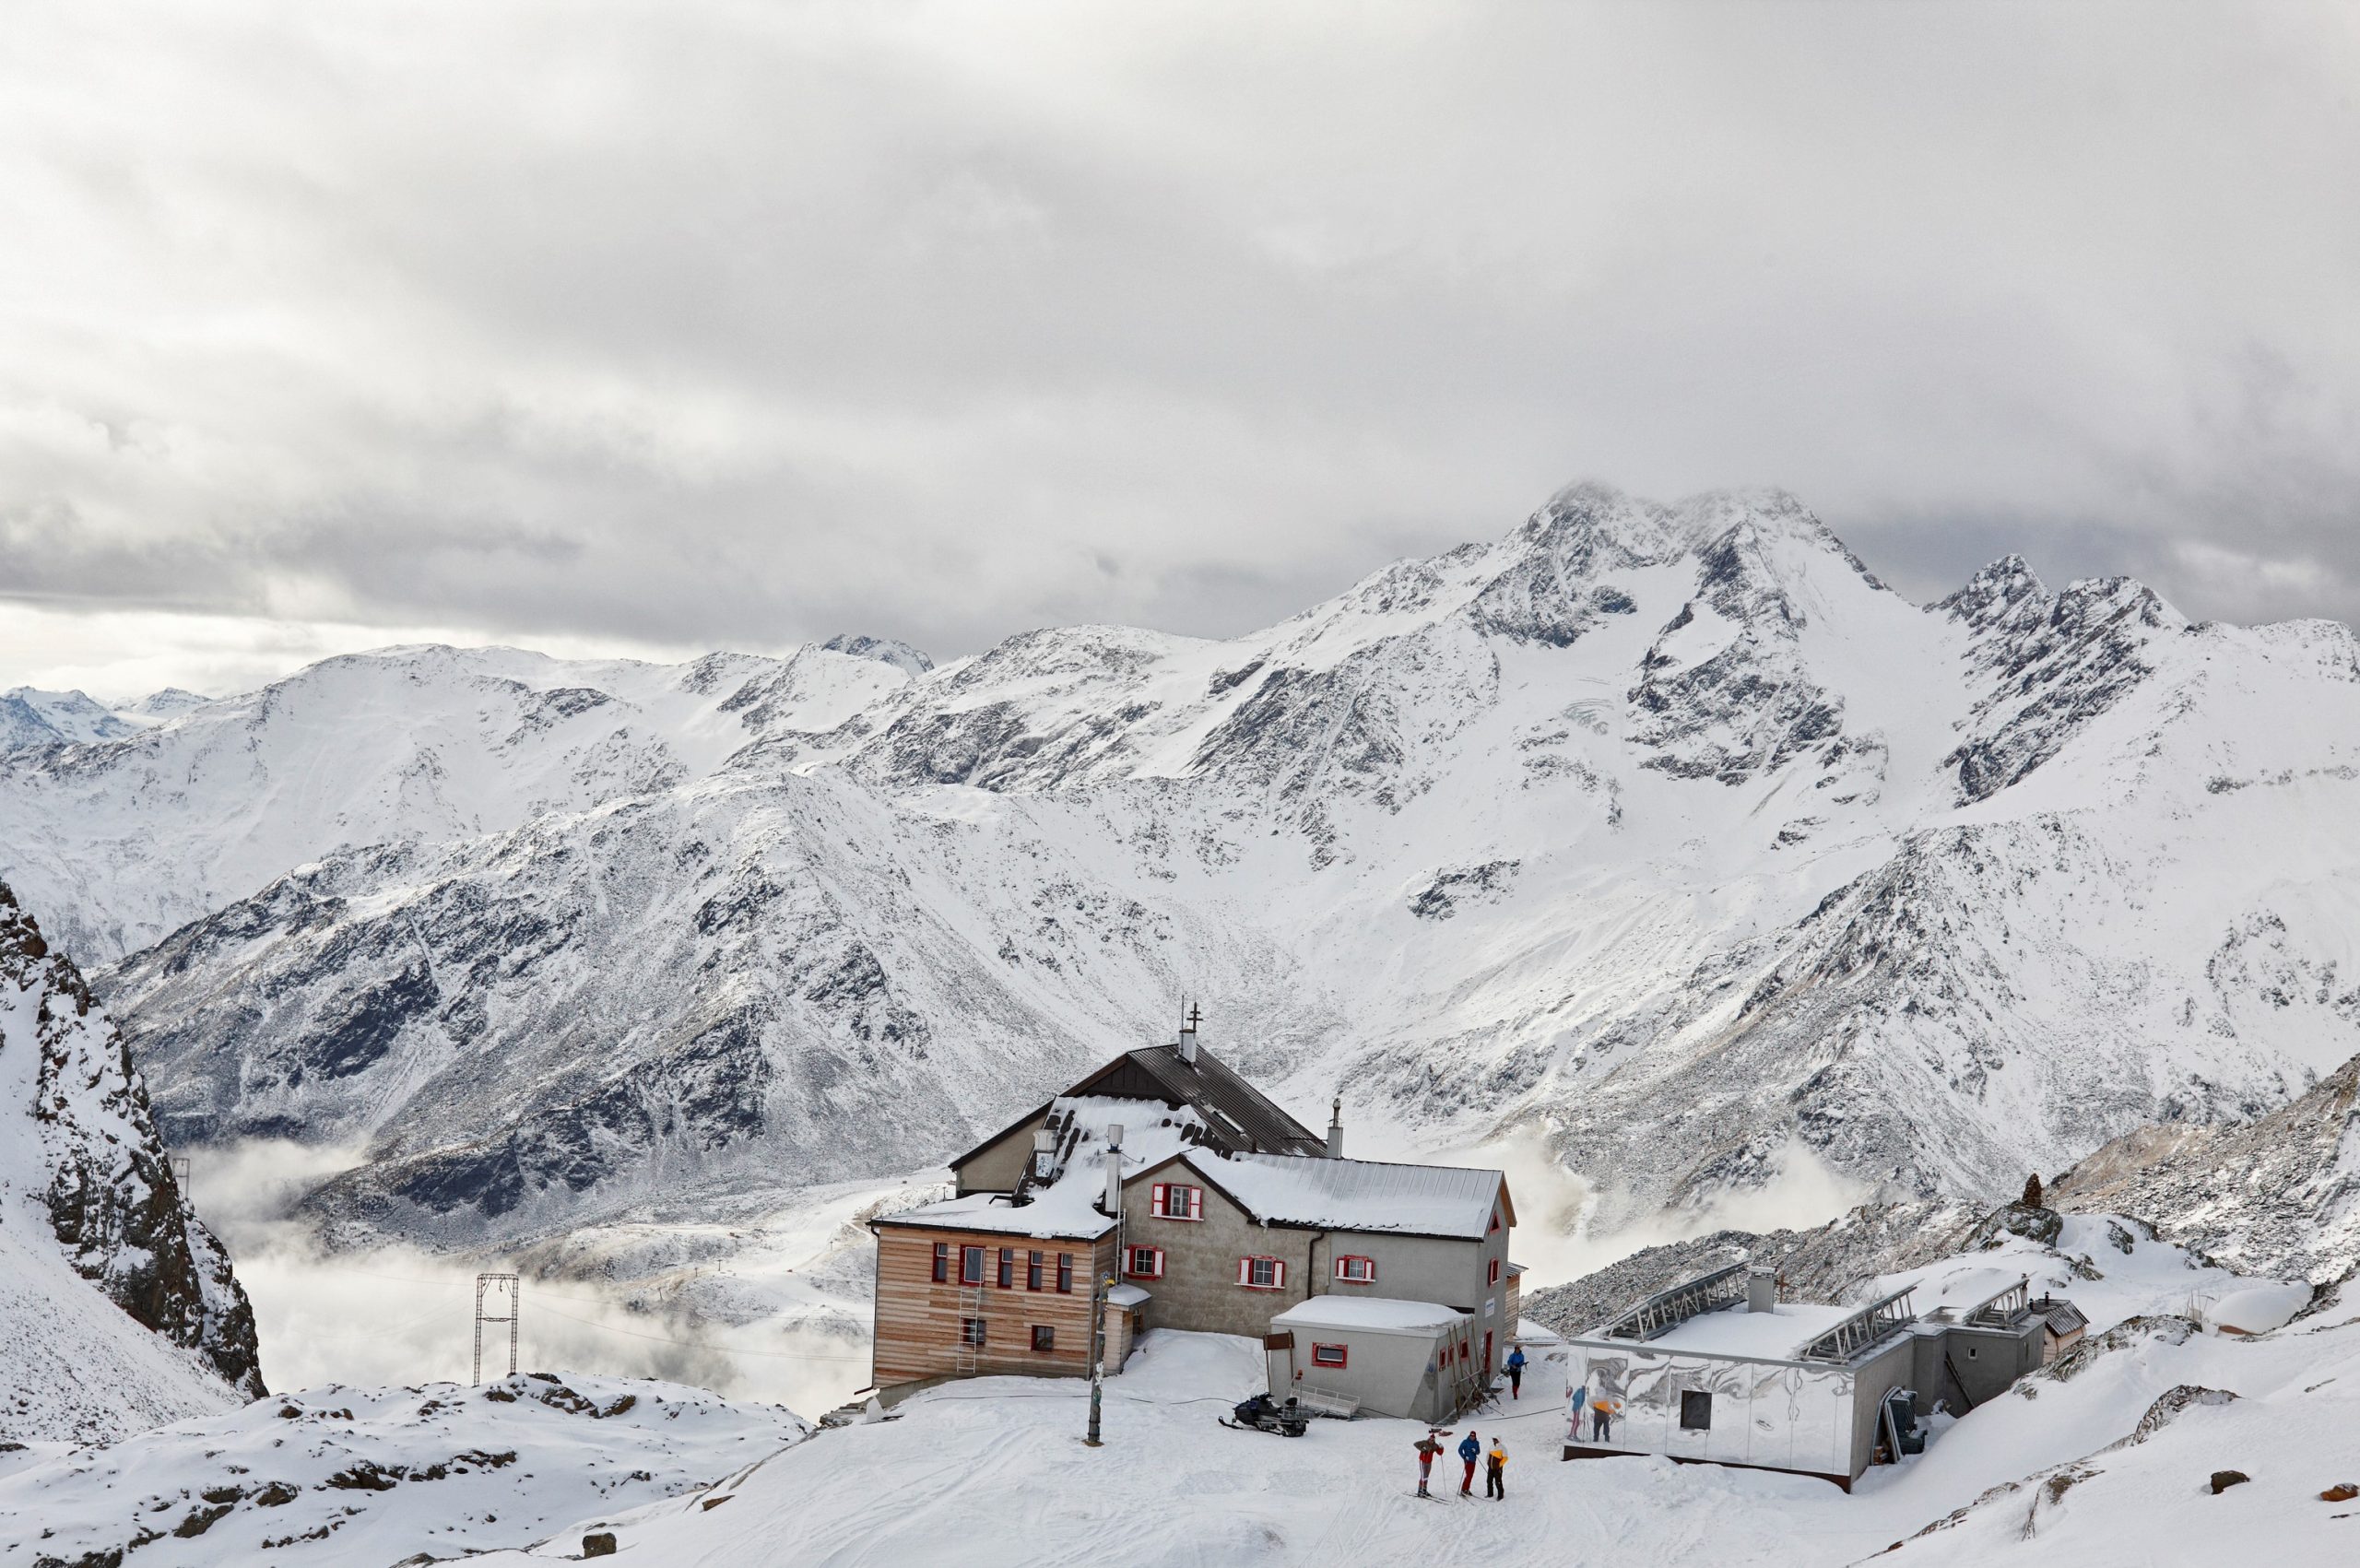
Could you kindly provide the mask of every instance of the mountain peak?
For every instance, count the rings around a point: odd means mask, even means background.
[[[914,679],[935,668],[934,661],[926,654],[902,641],[862,634],[841,633],[820,644],[822,649],[853,656],[874,659],[901,669]]]

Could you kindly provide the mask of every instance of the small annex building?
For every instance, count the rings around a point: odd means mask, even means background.
[[[1292,1396],[1322,1413],[1350,1415],[1364,1411],[1438,1423],[1449,1421],[1475,1400],[1467,1377],[1454,1377],[1455,1365],[1472,1373],[1469,1316],[1434,1303],[1328,1295],[1310,1298],[1273,1316],[1264,1341],[1270,1391],[1277,1399]]]
[[[1860,1306],[1781,1302],[1773,1272],[1739,1262],[1643,1299],[1606,1324],[1569,1339],[1568,1387],[1578,1392],[1564,1456],[1569,1459],[1654,1453],[1678,1460],[1788,1470],[1828,1480],[1847,1491],[1871,1463],[1921,1449],[1917,1419],[1939,1399],[1962,1414],[2056,1354],[2063,1324],[2077,1334],[2082,1314],[2060,1298],[2032,1299],[2022,1277],[1965,1306],[1918,1315],[1906,1289]],[[1601,1432],[1592,1405],[1603,1398],[1611,1407],[1611,1423]]]
[[[1273,1366],[1276,1393],[1338,1383],[1330,1403],[1399,1416],[1459,1407],[1487,1387],[1517,1323],[1519,1270],[1506,1257],[1516,1214],[1502,1172],[1343,1159],[1339,1103],[1325,1138],[1313,1134],[1198,1043],[1190,1027],[1173,1043],[1127,1052],[952,1161],[954,1196],[868,1221],[878,1240],[873,1384],[884,1398],[951,1377],[1000,1373],[1088,1375],[1095,1363],[1117,1371],[1139,1334],[1154,1327],[1274,1338],[1273,1319],[1315,1302],[1330,1317],[1350,1318],[1350,1303],[1388,1303],[1359,1320],[1358,1333],[1390,1338],[1328,1366],[1307,1338],[1302,1365]],[[1342,1345],[1343,1324],[1326,1324],[1318,1346]]]

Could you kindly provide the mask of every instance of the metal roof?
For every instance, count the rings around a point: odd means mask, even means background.
[[[1308,1155],[1325,1154],[1325,1138],[1302,1126],[1227,1066],[1199,1046],[1194,1067],[1181,1059],[1176,1044],[1130,1050],[1112,1059],[1057,1097],[1154,1100],[1174,1107],[1191,1106],[1205,1118],[1205,1144],[1232,1153],[1257,1151]],[[1043,1114],[1044,1107],[1036,1107],[948,1162],[955,1171]]]
[[[1177,1044],[1164,1044],[1132,1050],[1114,1059],[1066,1091],[1068,1097],[1092,1096],[1162,1100],[1168,1104],[1192,1106],[1206,1119],[1209,1145],[1234,1153],[1256,1152],[1316,1156],[1326,1153],[1325,1138],[1300,1124],[1208,1050],[1198,1046],[1193,1065],[1183,1059]]]

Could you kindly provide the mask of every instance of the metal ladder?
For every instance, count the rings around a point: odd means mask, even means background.
[[[962,1285],[960,1293],[961,1313],[962,1319],[955,1367],[961,1375],[971,1375],[977,1370],[980,1349],[967,1331],[964,1320],[984,1321],[985,1286],[980,1283]]]
[[[1453,1391],[1458,1414],[1462,1415],[1474,1409],[1486,1396],[1483,1384],[1472,1363],[1474,1342],[1472,1326],[1470,1323],[1461,1326],[1455,1338]]]

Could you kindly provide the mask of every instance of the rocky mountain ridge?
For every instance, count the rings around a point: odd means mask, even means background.
[[[1587,485],[1564,490],[1504,538],[1392,566],[1267,631],[1218,643],[1103,626],[1038,631],[945,666],[842,645],[771,660],[718,654],[685,666],[563,664],[506,650],[405,649],[335,661],[128,740],[0,761],[0,862],[43,910],[118,958],[100,976],[177,1138],[360,1140],[368,1157],[313,1200],[336,1235],[499,1244],[703,1193],[874,1176],[938,1161],[1198,995],[1225,1053],[1302,1108],[1345,1088],[1350,1117],[1405,1147],[1458,1150],[1529,1136],[1587,1188],[1578,1219],[1594,1231],[1816,1174],[1862,1197],[1991,1199],[2147,1122],[2240,1123],[2286,1104],[2360,1048],[2360,987],[2345,931],[2360,843],[2347,802],[2360,762],[2359,657],[2342,626],[2192,626],[2133,583],[2047,586],[2012,557],[1923,610],[1894,595],[1792,497],[1720,494],[1665,507]]]

